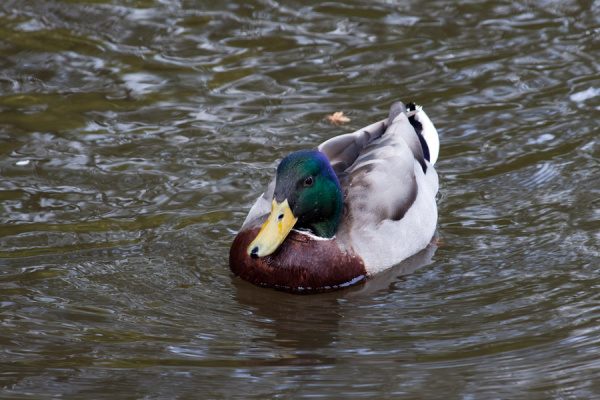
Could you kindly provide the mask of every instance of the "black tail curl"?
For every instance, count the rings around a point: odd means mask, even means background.
[[[408,118],[411,125],[412,125],[418,137],[423,150],[424,158],[428,161],[430,161],[430,155],[429,148],[425,139],[422,134],[423,128],[422,124],[415,118],[416,114],[413,115]],[[413,101],[406,104],[407,111],[416,111],[416,105]]]

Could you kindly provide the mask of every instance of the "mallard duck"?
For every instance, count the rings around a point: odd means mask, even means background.
[[[412,103],[405,105],[399,102],[392,104],[388,118],[351,133],[329,139],[315,149],[296,151],[282,160],[278,166],[276,176],[251,208],[230,249],[230,268],[234,274],[254,284],[292,291],[332,289],[349,286],[397,264],[426,247],[434,235],[437,221],[436,195],[438,188],[438,178],[433,166],[438,157],[439,141],[436,129],[422,108]]]

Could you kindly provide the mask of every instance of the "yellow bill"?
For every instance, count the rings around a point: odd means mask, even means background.
[[[271,212],[267,220],[258,234],[248,247],[247,252],[252,258],[257,258],[269,255],[275,251],[283,242],[295,224],[297,220],[293,215],[288,203],[287,199],[278,204],[275,199],[273,199]]]

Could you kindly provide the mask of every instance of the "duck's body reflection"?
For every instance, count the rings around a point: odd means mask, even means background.
[[[329,346],[337,340],[340,324],[351,310],[349,304],[359,306],[355,303],[369,304],[401,289],[401,283],[404,277],[431,263],[437,247],[430,246],[394,267],[369,279],[363,283],[341,290],[303,296],[293,295],[279,291],[262,289],[235,278],[236,288],[236,301],[253,316],[248,321],[269,334],[252,339],[260,347],[281,349],[281,353],[272,356],[287,360],[290,364],[319,363],[326,362],[327,355],[319,351]]]

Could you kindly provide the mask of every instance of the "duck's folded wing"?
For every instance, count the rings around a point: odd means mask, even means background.
[[[409,121],[404,106],[400,108],[392,107],[389,120],[394,122],[388,125],[385,133],[368,144],[362,151],[351,166],[339,175],[344,197],[345,206],[351,213],[350,219],[364,221],[364,223],[377,225],[385,220],[397,221],[402,219],[417,197],[418,188],[416,172],[418,166],[420,176],[426,173],[427,167],[418,137]]]
[[[437,214],[435,196],[437,189],[437,175],[431,163],[425,159],[419,138],[409,119],[409,115],[403,105],[394,105],[390,111],[389,124],[384,134],[367,145],[349,168],[339,175],[344,198],[344,211],[337,235],[345,243],[350,243],[373,272],[397,262],[413,254],[426,246],[435,229]]]
[[[351,133],[337,136],[326,141],[317,147],[317,150],[325,154],[329,160],[336,174],[338,175],[350,167],[369,143],[383,135],[388,127],[388,118]]]

